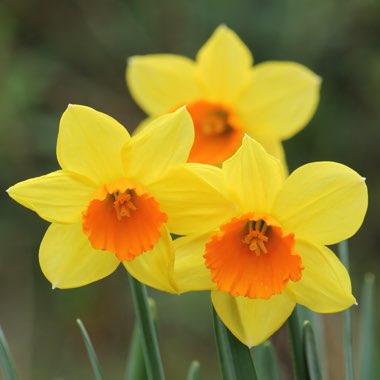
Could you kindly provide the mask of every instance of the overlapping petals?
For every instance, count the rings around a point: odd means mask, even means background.
[[[212,200],[217,194],[221,195],[234,211],[234,215],[221,215],[217,223],[207,231],[199,229],[197,233],[177,240],[175,244],[178,260],[175,266],[176,276],[181,277],[179,291],[191,291],[191,282],[197,280],[200,286],[193,285],[193,289],[203,289],[209,284],[214,305],[222,320],[239,339],[249,346],[259,344],[270,336],[289,316],[297,302],[319,312],[336,312],[346,309],[356,302],[352,294],[349,276],[345,268],[330,249],[323,245],[338,242],[353,235],[361,225],[367,208],[367,190],[364,179],[353,170],[343,165],[330,162],[322,162],[305,165],[286,178],[279,162],[271,156],[253,139],[246,136],[238,152],[224,164],[222,169],[215,169],[208,183],[219,183],[220,187],[214,187],[216,193],[209,198],[210,205],[203,207],[205,219],[212,210]],[[244,276],[244,267],[250,273],[256,270],[265,271],[265,276]],[[286,244],[287,255],[275,256],[280,244]],[[284,265],[289,266],[289,276],[283,273]],[[276,264],[277,260],[289,260],[281,263],[280,267]],[[218,243],[228,238],[228,245]],[[246,297],[235,297],[243,293]],[[224,261],[228,261],[227,271]]]
[[[209,39],[200,49],[194,62],[182,56],[168,55],[151,55],[132,57],[128,62],[126,78],[129,88],[136,101],[149,116],[156,116],[173,110],[186,103],[196,125],[196,137],[191,156],[191,162],[220,163],[231,156],[239,146],[240,141],[234,141],[240,132],[247,133],[261,143],[272,154],[284,161],[281,141],[291,137],[307,124],[315,112],[319,99],[320,78],[304,66],[290,62],[267,62],[252,67],[253,58],[248,48],[235,33],[223,25],[218,27]],[[198,110],[200,104],[209,106],[199,114]],[[231,120],[233,114],[233,125],[226,120]],[[218,154],[213,153],[217,147]]]
[[[172,240],[165,222],[183,218],[186,214],[182,201],[169,186],[177,175],[179,179],[189,176],[186,163],[194,136],[192,121],[184,106],[173,113],[163,116],[156,120],[140,134],[131,138],[126,130],[115,119],[85,106],[69,106],[61,118],[57,147],[57,156],[62,170],[16,184],[8,190],[9,195],[23,205],[38,213],[42,217],[52,223],[42,242],[40,250],[40,262],[42,270],[54,287],[66,288],[84,285],[102,278],[113,272],[121,261],[134,277],[151,286],[173,293],[178,292],[174,277],[174,249]],[[191,172],[203,185],[205,197],[209,197],[215,187]],[[202,198],[193,199],[194,210],[205,203]],[[192,232],[191,228],[183,223],[179,230],[184,233]],[[193,190],[185,190],[186,182],[181,190],[185,195]]]

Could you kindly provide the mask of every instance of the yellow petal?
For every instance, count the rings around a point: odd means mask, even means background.
[[[126,77],[128,86],[135,100],[144,111],[150,115],[158,115],[170,112],[182,105],[198,96],[198,89],[194,78],[194,62],[186,57],[166,54],[156,54],[158,55],[135,56],[130,58],[128,61]]]
[[[333,244],[351,237],[360,227],[366,212],[368,201],[365,180],[354,171],[346,166],[332,162],[318,162],[305,165],[294,171],[286,180],[275,202],[273,213],[285,230],[295,233],[297,238],[301,238],[325,245]]]
[[[239,108],[243,118],[249,117],[252,122],[250,125],[246,125],[247,132],[253,136],[260,131],[267,130],[271,132],[280,139],[286,139],[291,137],[306,125],[314,114],[319,101],[319,93],[321,80],[317,75],[302,65],[290,62],[266,62],[253,67],[251,82],[239,96]]]
[[[141,282],[151,287],[171,293],[178,293],[177,287],[174,278],[174,249],[171,237],[166,227],[163,227],[162,236],[160,240],[156,244],[152,250],[143,253],[131,261],[124,261],[123,264],[131,275]]]
[[[109,252],[93,250],[86,236],[83,234],[81,224],[75,224],[64,225],[58,224],[52,224],[48,229],[43,239],[40,247],[39,258],[41,268],[45,276],[52,284],[54,288],[70,288],[79,287],[101,279],[109,275],[116,269],[120,262],[115,255]]]
[[[242,212],[269,212],[275,198],[284,180],[284,173],[280,161],[267,153],[259,143],[246,135],[243,140],[242,145],[233,157],[223,163],[223,172],[226,185],[233,199],[239,206]]]
[[[206,232],[206,233],[190,235],[176,239],[173,243],[175,250],[175,273],[176,281],[178,286],[179,292],[183,292],[199,290],[206,290],[215,289],[216,285],[212,282],[210,271],[206,268],[203,257],[206,243],[210,239],[211,232]]]
[[[295,302],[285,293],[273,296],[269,300],[257,299],[251,299],[244,297],[233,297],[228,293],[217,291],[212,292],[212,301],[215,309],[222,321],[237,338],[243,343],[250,347],[258,345],[271,336],[288,318],[295,306]]]
[[[159,201],[161,210],[168,214],[168,229],[173,233],[181,235],[186,235],[192,233],[209,231],[237,214],[234,204],[225,197],[223,186],[219,189],[215,187],[218,183],[222,183],[221,170],[215,167],[192,164],[187,164],[174,168],[158,181],[152,184],[148,188],[149,192]]]
[[[82,212],[84,211],[96,189],[96,187],[87,179],[78,175],[61,171],[57,171],[46,175],[34,178],[18,183],[7,190],[8,194],[19,203],[28,208],[34,211],[41,217],[51,222],[66,223],[75,223],[80,221],[82,217]]]
[[[286,291],[293,296],[296,301],[314,311],[322,313],[333,313],[341,311],[351,306],[356,302],[351,291],[351,284],[349,276],[346,269],[333,252],[326,247],[316,245],[304,240],[297,240],[296,245],[296,251],[301,257],[304,268],[301,280],[297,282],[290,281],[286,287]]]
[[[126,129],[114,119],[107,115],[88,107],[76,105],[70,105],[64,113],[61,119],[57,145],[57,156],[59,164],[65,170],[81,174],[91,179],[98,184],[111,182],[122,176],[121,149],[124,143],[128,141],[130,137]]]
[[[192,120],[185,107],[183,107],[175,112],[159,117],[137,134],[124,146],[122,154],[124,166],[125,175],[129,178],[146,185],[159,178],[169,169],[174,166],[186,162],[194,139],[194,130]]]
[[[244,126],[244,129],[246,133],[260,144],[261,144],[266,151],[280,160],[284,169],[286,173],[288,172],[287,167],[285,154],[283,146],[281,141],[277,134],[267,130],[258,129],[254,128],[255,122],[254,116],[250,115],[243,115],[245,116],[241,121]]]
[[[198,52],[197,57],[196,77],[205,92],[206,96],[210,100],[232,102],[236,96],[248,82],[250,78],[250,71],[253,61],[252,56],[248,48],[232,30],[221,24],[215,31],[210,38]]]

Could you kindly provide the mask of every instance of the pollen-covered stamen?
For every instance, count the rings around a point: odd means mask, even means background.
[[[268,251],[264,243],[268,241],[268,236],[265,235],[268,229],[268,225],[262,220],[257,221],[248,221],[248,233],[243,237],[242,242],[248,245],[250,250],[254,252],[258,257],[262,253],[267,254]]]
[[[124,217],[129,217],[131,216],[131,212],[135,211],[137,209],[134,203],[132,198],[133,196],[133,190],[128,190],[124,192],[116,191],[116,192],[112,194],[114,198],[113,206],[114,206],[117,215],[117,219],[120,221]]]
[[[209,113],[205,115],[203,120],[201,121],[203,133],[208,136],[217,135],[227,132],[233,128],[229,124],[228,120],[229,116],[227,112],[222,109],[212,109]]]

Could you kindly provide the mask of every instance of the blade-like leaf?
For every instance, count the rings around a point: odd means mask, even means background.
[[[376,379],[376,340],[375,295],[375,276],[371,273],[366,273],[364,280],[362,294],[360,304],[360,350],[360,379]]]
[[[190,366],[187,377],[187,380],[200,380],[200,365],[199,361],[193,361]]]
[[[256,380],[257,378],[249,348],[240,342],[225,326],[218,316],[214,308],[213,309],[214,328],[218,353],[222,372],[223,380]]]
[[[76,319],[79,326],[85,346],[87,351],[94,375],[96,380],[103,380],[103,375],[97,356],[92,344],[89,336],[84,325],[80,319]]]
[[[142,339],[140,331],[138,326],[136,323],[133,333],[131,341],[129,355],[128,355],[126,371],[125,376],[125,380],[131,380],[129,379],[138,380],[148,380],[148,377],[145,364],[143,351],[142,344]]]
[[[253,355],[255,368],[257,372],[257,377],[261,380],[280,380],[280,374],[278,364],[277,356],[274,350],[273,346],[270,341],[267,341],[262,344],[258,346],[253,348]]]
[[[1,369],[3,373],[4,377],[5,380],[17,380],[17,376],[13,365],[13,361],[11,357],[10,351],[4,334],[2,329],[0,326],[0,359]]]
[[[353,358],[352,343],[352,313],[351,308],[343,311],[343,334],[344,356],[345,376],[345,380],[353,380],[354,378]],[[348,241],[346,240],[339,243],[338,247],[338,251],[340,259],[345,267],[349,272],[349,260]]]
[[[321,368],[323,380],[328,380],[328,358],[326,354],[326,345],[325,336],[323,315],[312,311],[309,309],[301,305],[296,305],[299,315],[300,328],[302,329],[305,321],[309,320],[311,324],[313,330],[316,343],[317,353],[319,359],[321,363],[325,365]]]
[[[302,342],[302,337],[297,308],[295,308],[292,313],[288,320],[288,328],[291,345],[292,350],[293,366],[295,377],[298,380],[308,380],[306,364]]]
[[[322,380],[322,375],[318,358],[316,343],[314,333],[310,321],[304,321],[303,331],[304,349],[307,366],[309,376],[310,380]]]

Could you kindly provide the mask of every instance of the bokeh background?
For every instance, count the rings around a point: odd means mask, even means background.
[[[74,319],[79,317],[84,321],[93,340],[107,379],[122,379],[124,372],[129,340],[134,322],[126,274],[122,268],[106,279],[83,288],[68,290],[53,290],[41,273],[38,262],[38,246],[48,224],[34,214],[11,201],[4,190],[22,180],[56,170],[55,146],[60,116],[69,103],[88,105],[111,115],[132,131],[144,115],[130,97],[124,81],[126,61],[132,55],[150,53],[175,53],[193,57],[218,24],[224,23],[236,31],[254,53],[255,61],[278,60],[296,61],[309,67],[323,78],[321,100],[317,113],[307,128],[285,144],[290,170],[310,161],[333,160],[347,164],[366,177],[370,196],[370,207],[363,227],[350,242],[353,287],[360,304],[360,291],[363,275],[370,270],[380,277],[378,218],[380,211],[380,127],[380,3],[375,0],[303,0],[234,0],[192,0],[91,0],[2,0],[0,6],[0,322],[6,334],[21,379],[30,380],[58,379],[77,380],[94,378]],[[200,359],[203,380],[220,379],[212,331],[211,313],[208,293],[171,296],[151,291],[158,304],[159,334],[164,364],[169,380],[184,379],[191,359]],[[326,361],[331,379],[342,379],[340,314],[324,317],[330,359]],[[284,380],[291,377],[289,349],[285,330],[281,330],[274,338]],[[355,349],[360,345],[359,337],[354,338]]]

